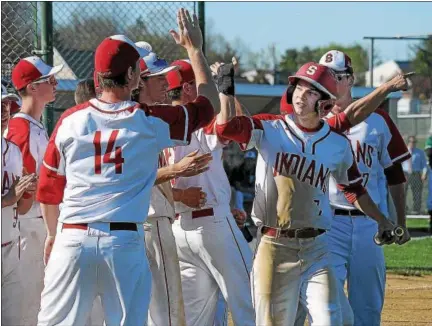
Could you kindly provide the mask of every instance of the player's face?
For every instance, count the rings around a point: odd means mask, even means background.
[[[166,79],[164,75],[159,75],[157,76],[153,76],[145,79],[144,82],[144,86],[145,87],[141,88],[141,92],[146,92],[149,98],[152,103],[165,103],[166,101],[166,90],[168,86],[167,80]]]
[[[10,113],[11,101],[7,100],[1,102],[1,131],[3,136],[4,132],[7,128],[9,121],[10,117]]]
[[[31,85],[33,92],[33,94],[35,94],[39,100],[45,103],[49,103],[54,101],[55,100],[56,92],[56,88],[58,84],[57,79],[53,76],[49,76],[51,77],[43,79],[35,82]]]
[[[300,80],[297,84],[293,94],[292,102],[293,102],[294,113],[299,116],[306,116],[316,112],[315,108],[317,101],[321,98],[321,94],[310,84],[305,81]]]
[[[185,102],[190,102],[196,99],[197,95],[197,92],[196,85],[195,81],[191,81],[193,82],[183,84],[183,92],[185,96]]]

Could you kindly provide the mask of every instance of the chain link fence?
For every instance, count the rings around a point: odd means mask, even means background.
[[[108,35],[124,34],[134,41],[145,41],[152,45],[154,51],[161,57],[169,61],[173,61],[177,59],[186,57],[186,53],[173,40],[169,33],[169,29],[176,29],[176,14],[178,9],[183,7],[196,14],[197,6],[195,2],[53,2],[53,40],[54,64],[64,64],[64,68],[58,77],[59,82],[57,98],[54,104],[56,121],[63,110],[74,105],[73,93],[79,80],[93,77],[94,55],[95,48]]]
[[[20,58],[24,57],[31,56],[36,44],[38,40],[37,34],[37,2],[8,2],[6,1],[1,3],[1,76],[2,80],[8,82],[8,86],[12,87],[10,81],[12,67],[18,62]]]

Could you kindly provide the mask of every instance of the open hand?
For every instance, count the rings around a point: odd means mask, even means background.
[[[193,19],[192,19],[188,10],[182,8],[178,10],[177,16],[178,32],[174,30],[169,31],[176,43],[184,47],[187,51],[191,50],[196,49],[202,50],[203,43],[203,39],[202,34],[197,16],[193,13]]]
[[[208,165],[212,159],[212,153],[207,153],[198,155],[198,150],[194,150],[196,151],[190,153],[184,157],[178,162],[174,164],[174,170],[177,177],[189,177],[197,175],[206,171],[209,169]]]

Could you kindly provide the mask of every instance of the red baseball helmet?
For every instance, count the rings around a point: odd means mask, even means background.
[[[292,100],[293,93],[296,85],[299,80],[303,80],[309,83],[326,96],[328,98],[324,98],[317,103],[317,109],[328,111],[332,106],[332,102],[328,99],[336,99],[337,89],[337,83],[334,72],[329,68],[314,62],[310,62],[305,64],[298,70],[296,74],[288,78],[289,82],[287,90],[284,93],[281,99],[280,106],[280,110],[282,114],[289,114],[293,113]]]
[[[303,80],[311,84],[317,89],[322,92],[328,95],[331,98],[335,100],[337,92],[337,83],[334,72],[326,66],[314,62],[310,62],[305,64],[297,71],[295,75],[288,77],[289,84],[295,84],[299,80]]]

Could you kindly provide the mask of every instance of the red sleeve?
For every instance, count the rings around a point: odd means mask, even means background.
[[[262,120],[274,120],[282,118],[283,120],[283,117],[279,115],[267,114],[259,114],[252,117],[242,116],[237,116],[233,118],[225,124],[216,124],[216,133],[220,138],[234,141],[240,144],[245,144],[249,143],[252,136],[253,130],[263,130]]]
[[[44,156],[43,163],[40,170],[39,179],[36,195],[36,200],[41,203],[51,205],[59,205],[62,201],[66,184],[66,177],[61,169],[62,164],[64,167],[64,162],[62,162],[62,157],[55,143],[59,127],[61,126],[63,119],[77,110],[76,107],[65,112],[57,123],[55,128],[51,136]],[[77,108],[80,109],[82,105]]]
[[[28,173],[36,173],[36,162],[30,151],[30,124],[28,120],[21,118],[17,117],[10,120],[8,127],[8,133],[6,139],[14,143],[19,147],[22,154],[23,160],[23,165],[27,172]]]
[[[29,121],[23,118],[18,117],[10,120],[8,127],[8,133],[6,139],[16,144],[19,148],[21,152],[23,160],[23,166],[27,174],[28,173],[36,173],[36,162],[30,151],[30,125]],[[26,192],[22,195],[24,199],[28,199],[32,197],[32,195]]]
[[[397,127],[387,112],[381,109],[377,109],[375,112],[381,116],[382,116],[386,123],[390,131],[392,137],[388,146],[388,152],[393,163],[401,163],[405,161],[411,157],[411,155]]]
[[[204,127],[210,123],[214,116],[214,111],[211,103],[205,96],[198,96],[195,101],[182,105],[173,106],[169,105],[158,105],[148,106],[142,103],[142,108],[146,113],[148,115],[156,117],[161,119],[170,125],[170,138],[176,140],[182,140],[186,137],[187,141],[190,141],[191,135],[194,131]]]
[[[352,127],[351,123],[350,122],[346,116],[345,112],[341,112],[337,114],[332,116],[326,120],[329,125],[335,132],[339,133],[343,133]]]
[[[405,174],[404,174],[402,166],[400,163],[396,163],[384,170],[384,171],[388,185],[391,186],[401,184],[405,182],[406,182]]]

